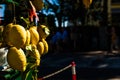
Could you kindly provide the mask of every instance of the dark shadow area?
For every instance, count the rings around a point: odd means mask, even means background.
[[[110,50],[119,50],[120,42],[120,33],[119,29],[120,27],[115,25],[115,26],[113,25],[115,29],[116,30],[112,31],[112,26],[100,26],[102,27],[95,26],[77,26],[62,28],[56,28],[53,30],[51,32],[50,36],[48,37],[47,38],[48,43],[50,48],[49,47],[49,52],[51,53],[68,52],[78,52],[95,51],[100,50],[104,51],[108,51],[108,53],[112,51]],[[64,31],[65,29],[66,33],[64,37],[65,38],[60,37],[64,35]],[[51,43],[51,41],[54,41],[54,43]],[[55,38],[56,35],[58,38]],[[58,34],[59,31],[59,36]],[[59,38],[59,40],[57,39]]]
[[[75,62],[76,66],[76,70],[77,80],[105,80],[114,78],[118,77],[116,78],[120,77],[120,71],[119,73],[120,67],[119,61],[120,59],[120,55],[114,53],[114,54],[109,55],[105,55],[103,54],[107,52],[105,51],[93,51],[89,52],[77,52],[79,53],[72,52],[56,54],[47,54],[41,58],[41,66],[39,68],[40,72],[38,73],[39,77],[43,77],[49,74],[53,74],[54,72],[58,71],[63,68],[69,65],[73,61]],[[46,79],[44,80],[72,80],[72,72],[71,67],[61,72]]]

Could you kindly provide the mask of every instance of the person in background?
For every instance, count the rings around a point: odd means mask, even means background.
[[[71,41],[73,48],[72,46],[73,52],[77,47],[77,42],[78,36],[76,27],[71,27],[70,32],[70,37]]]
[[[66,28],[64,26],[62,30],[62,35],[63,47],[64,51],[68,51],[68,47],[69,39],[69,34]]]
[[[114,26],[108,26],[107,34],[108,36],[108,41],[107,39],[108,43],[108,53],[107,51],[108,54],[113,53],[113,50],[117,49],[118,45],[117,47],[117,38],[116,31]]]
[[[63,50],[62,47],[62,35],[61,28],[57,28],[56,32],[55,32],[50,41],[50,44],[52,47],[53,52],[57,53],[62,51]]]
[[[117,41],[117,37],[115,27],[113,26],[111,31],[112,37],[111,36],[112,44],[111,43],[112,50],[117,50],[118,48]]]

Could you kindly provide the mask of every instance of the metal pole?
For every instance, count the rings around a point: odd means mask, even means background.
[[[111,25],[111,0],[108,0],[107,4],[107,8],[108,18],[108,25]]]

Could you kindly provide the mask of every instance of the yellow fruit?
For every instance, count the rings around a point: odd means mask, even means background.
[[[42,41],[41,41],[37,44],[37,48],[40,54],[43,55],[44,53],[44,45]]]
[[[30,29],[33,28],[36,30],[37,30],[37,26],[33,26],[31,27],[30,28]]]
[[[8,51],[7,57],[7,61],[11,68],[21,71],[25,71],[26,69],[26,61],[27,63],[26,57],[22,49],[20,49],[22,48],[18,49],[15,47],[11,47]]]
[[[3,39],[4,43],[10,45],[11,46],[10,42],[9,41],[10,37],[9,39],[10,36],[9,36],[12,26],[13,28],[13,23],[10,23],[6,26],[4,26],[3,32],[2,36],[3,34]]]
[[[18,24],[14,25],[13,24],[13,28],[12,26],[10,33],[9,34],[9,40],[10,44],[11,44],[16,47],[19,48],[23,47],[26,41],[26,31],[24,27],[20,25],[16,25]]]
[[[36,66],[40,66],[40,62],[41,60],[40,59],[36,59]]]
[[[26,40],[25,45],[29,45],[30,43],[30,34],[29,30],[26,30]]]
[[[29,51],[29,55],[35,59],[35,60],[34,64],[35,62],[38,67],[40,64],[40,59],[41,55],[40,55],[38,50],[37,49],[36,45],[32,44],[31,45],[31,49],[33,50]]]
[[[37,49],[36,45],[32,44],[31,45],[30,43],[31,47],[32,50]]]
[[[40,64],[40,55],[38,50],[36,49],[35,48],[34,53],[36,61],[35,62],[38,67]]]
[[[41,25],[37,27],[37,30],[39,34],[40,40],[43,38],[46,39],[46,37],[50,34],[50,30],[44,25]]]
[[[30,33],[30,43],[36,45],[37,45],[37,44],[39,41],[39,35],[36,29],[34,28],[36,27],[32,27],[29,29]]]
[[[84,5],[85,5],[85,8],[89,8],[90,4],[91,6],[92,0],[82,0]]]
[[[3,36],[2,38],[3,35],[2,35],[4,27],[5,26],[0,26],[0,42],[4,41],[3,40]]]
[[[0,42],[0,49],[2,47],[3,43]]]
[[[46,40],[44,39],[42,39],[42,41],[44,45],[44,54],[48,53],[48,44]]]
[[[26,41],[23,47],[21,48],[24,49],[25,49],[27,45],[28,46],[30,43],[30,34],[29,30],[26,30]]]
[[[4,26],[0,26],[0,32],[3,32]]]

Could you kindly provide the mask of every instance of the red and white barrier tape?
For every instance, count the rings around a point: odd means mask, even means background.
[[[76,66],[75,62],[72,62],[71,64],[57,71],[53,73],[43,77],[44,78],[40,78],[37,80],[43,80],[50,77],[55,75],[59,73],[64,71],[69,68],[72,67],[72,80],[76,80],[76,71],[75,66]]]
[[[72,62],[71,66],[72,64],[72,80],[76,80],[76,67],[75,69],[76,65],[75,62]]]

